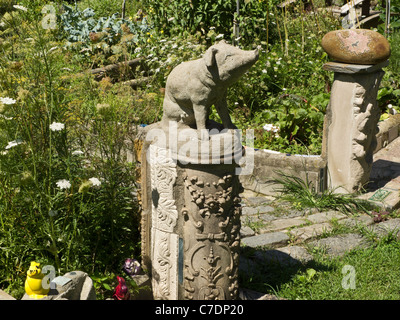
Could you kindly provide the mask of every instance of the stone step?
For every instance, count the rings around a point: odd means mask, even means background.
[[[295,217],[297,218],[290,218],[274,220],[269,222],[265,227],[261,228],[259,232],[262,233],[260,234],[275,231],[282,230],[303,225],[307,222],[305,218],[299,217]]]
[[[377,235],[378,239],[390,234],[391,234],[398,239],[400,239],[400,218],[393,218],[395,219],[391,219],[376,224],[372,224],[367,227],[367,230],[371,231]]]
[[[325,223],[320,223],[307,226],[294,229],[289,231],[289,232],[293,238],[297,241],[302,241],[304,242],[322,235],[323,233],[331,231],[333,227],[332,226],[329,222],[323,222]]]
[[[261,234],[245,238],[241,240],[241,243],[245,246],[251,247],[254,248],[260,247],[267,246],[271,248],[281,247],[285,245],[289,242],[289,237],[286,233],[280,232],[271,232],[269,233]]]
[[[350,233],[348,234],[334,236],[312,241],[308,244],[313,248],[323,249],[325,253],[331,256],[342,256],[346,253],[354,249],[367,248],[369,245],[368,241],[362,236],[359,234]]]
[[[345,218],[348,217],[348,216],[338,211],[335,211],[331,210],[333,211],[321,212],[320,212],[307,216],[307,220],[313,223],[322,223],[330,221],[333,219],[335,219],[340,220]]]
[[[254,255],[255,259],[262,263],[278,263],[282,266],[290,266],[300,264],[305,264],[313,260],[312,255],[308,253],[307,249],[300,246],[294,245],[292,246],[287,246],[279,248],[262,251],[260,250],[256,251]]]
[[[287,218],[279,219],[271,221],[264,227],[260,229],[259,233],[265,233],[273,231],[279,231],[301,226],[302,225],[309,223],[317,224],[331,221],[333,219],[341,220],[347,217],[346,215],[340,212],[336,211],[330,211],[326,212],[320,212],[310,215],[303,217]]]
[[[275,209],[274,207],[266,205],[260,205],[262,206],[252,207],[248,206],[242,207],[242,215],[246,215],[244,216],[250,215],[254,215],[261,214],[274,211]]]

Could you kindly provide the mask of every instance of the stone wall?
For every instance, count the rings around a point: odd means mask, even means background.
[[[311,187],[320,192],[326,189],[326,160],[321,156],[291,155],[271,151],[259,150],[254,150],[254,169],[252,174],[238,176],[244,188],[253,191],[268,195],[276,195],[276,191],[280,186],[272,181],[276,178],[279,178],[280,172],[299,177],[306,181],[307,178],[311,183]],[[246,152],[253,152],[247,148],[246,147]]]

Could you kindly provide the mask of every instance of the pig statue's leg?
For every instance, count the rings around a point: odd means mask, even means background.
[[[233,124],[230,117],[229,112],[227,105],[226,96],[226,91],[225,93],[219,100],[215,102],[215,107],[220,117],[225,128],[230,129],[236,129],[236,128]]]
[[[208,140],[209,138],[209,134],[206,127],[207,122],[208,118],[208,109],[206,106],[199,104],[194,104],[193,107],[194,114],[198,133],[201,140]]]

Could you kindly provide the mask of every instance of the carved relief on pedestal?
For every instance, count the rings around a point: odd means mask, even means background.
[[[184,286],[186,299],[214,300],[229,299],[236,299],[238,288],[237,269],[239,256],[240,234],[240,199],[238,195],[240,185],[237,176],[231,174],[211,175],[216,181],[210,181],[209,177],[202,179],[199,175],[184,176],[186,189],[185,200],[186,205],[181,212],[184,217],[184,232],[186,241],[185,246],[185,281]]]
[[[178,220],[178,213],[175,202],[173,191],[177,176],[176,163],[168,154],[168,150],[152,145],[150,148],[150,158],[151,198],[152,202],[151,219],[151,232],[152,244],[151,248],[152,268],[152,278],[153,292],[155,299],[177,299],[178,295],[178,245],[179,239],[178,235],[173,232]]]
[[[152,231],[153,238],[152,247],[152,286],[153,294],[155,299],[170,300],[174,300],[178,299],[178,272],[177,268],[178,252],[178,242],[179,240],[178,235],[171,233],[167,233],[153,228]]]
[[[364,183],[368,182],[369,177],[373,160],[373,152],[376,147],[377,142],[376,141],[377,125],[380,115],[380,109],[377,107],[376,102],[377,93],[381,79],[384,73],[380,72],[374,77],[365,78],[370,81],[362,81],[365,83],[355,83],[354,95],[352,101],[354,118],[352,135],[353,139],[352,144],[351,167],[351,172],[353,172],[355,181],[358,181],[359,185],[355,186],[357,189],[361,188]]]
[[[177,222],[178,214],[173,193],[173,187],[177,178],[176,164],[170,156],[169,154],[169,150],[152,145],[150,148],[151,183],[152,207],[152,222],[154,227],[171,233]]]

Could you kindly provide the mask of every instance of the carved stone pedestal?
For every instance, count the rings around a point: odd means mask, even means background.
[[[191,129],[178,129],[170,131],[156,124],[147,128],[147,138],[142,149],[142,262],[151,272],[154,299],[169,299],[223,300],[238,299],[238,273],[240,234],[240,217],[241,211],[239,195],[241,188],[237,173],[238,161],[243,153],[240,141],[232,131],[221,132],[217,130],[210,132],[210,140],[204,141],[198,140],[197,130]]]
[[[373,154],[376,144],[377,123],[380,117],[380,112],[376,100],[380,82],[384,74],[382,70],[388,63],[387,61],[376,65],[359,65],[330,62],[324,65],[325,70],[334,71],[334,80],[331,93],[330,104],[327,113],[327,134],[328,187],[339,193],[351,193],[359,190],[368,182],[372,166]]]

